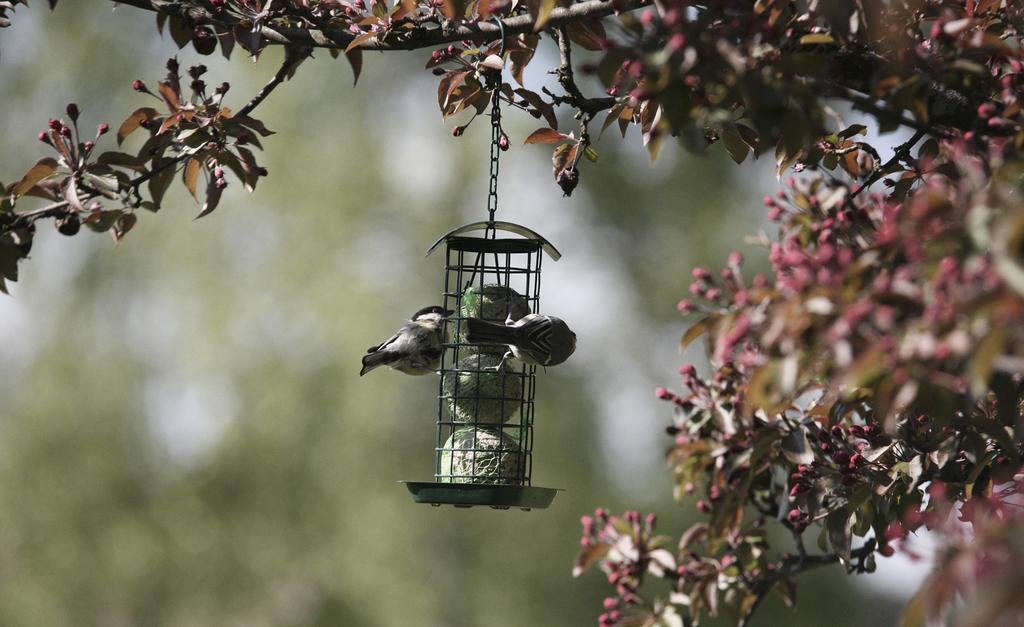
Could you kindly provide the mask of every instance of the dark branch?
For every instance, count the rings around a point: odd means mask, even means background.
[[[909,140],[895,149],[893,157],[884,164],[879,165],[869,176],[861,186],[851,192],[848,198],[851,200],[884,176],[895,166],[901,161],[907,161],[911,160],[910,149],[920,141],[927,132],[923,130],[917,130]]]
[[[303,62],[312,52],[311,48],[306,47],[301,49],[289,48],[286,53],[285,58],[280,68],[271,80],[258,92],[254,96],[249,102],[238,111],[236,115],[246,116],[254,110],[279,84],[292,75],[297,66]]]
[[[421,49],[464,40],[479,42],[495,41],[500,37],[501,28],[492,21],[428,27],[424,25],[405,31],[393,30],[385,34],[383,41],[366,42],[358,47],[364,50],[388,51]],[[268,24],[259,27],[259,33],[269,44],[337,48],[345,48],[357,36],[347,30],[299,28]],[[650,4],[650,0],[627,0],[620,2],[609,0],[587,0],[567,7],[553,9],[545,26],[553,28],[584,19],[597,18],[612,14],[631,11]],[[229,29],[239,25],[239,20],[227,14],[214,14],[201,7],[184,7],[177,3],[166,0],[119,0],[119,3],[142,9],[174,15],[190,20],[221,25]],[[508,35],[532,32],[535,20],[531,15],[526,14],[504,19],[504,32]]]
[[[560,84],[567,94],[568,98],[558,98],[559,101],[567,103],[584,115],[591,117],[598,112],[613,107],[616,101],[613,97],[589,98],[584,96],[575,81],[571,58],[571,44],[565,26],[560,26],[553,31],[558,43],[560,58],[560,66],[552,72],[557,78]]]

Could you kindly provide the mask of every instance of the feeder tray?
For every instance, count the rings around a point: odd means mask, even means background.
[[[427,503],[437,507],[447,504],[460,508],[467,508],[475,506],[488,506],[494,509],[508,509],[513,507],[528,511],[532,509],[545,509],[550,505],[559,489],[530,486],[475,484],[461,484],[430,482],[416,482],[406,481],[405,484],[416,503]]]
[[[550,242],[532,230],[515,223],[492,221],[472,223],[452,230],[436,241],[427,254],[444,245],[445,259],[444,308],[453,312],[446,321],[446,336],[440,369],[433,482],[404,481],[416,503],[447,504],[457,507],[487,506],[498,509],[542,509],[548,507],[559,490],[531,485],[536,367],[510,358],[503,360],[507,346],[470,344],[466,340],[467,319],[477,318],[500,324],[539,312],[541,263],[544,254],[557,261],[561,255]],[[482,236],[469,234],[483,230]]]

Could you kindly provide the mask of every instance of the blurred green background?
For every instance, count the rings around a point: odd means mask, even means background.
[[[456,141],[436,110],[436,79],[421,69],[428,53],[366,54],[364,75],[354,89],[349,65],[320,52],[254,114],[275,131],[261,157],[271,175],[250,195],[233,179],[219,209],[197,223],[197,205],[176,185],[160,214],[146,214],[122,244],[92,233],[66,239],[45,223],[11,297],[0,296],[0,625],[499,626],[595,624],[607,586],[599,572],[571,579],[581,516],[599,506],[659,511],[661,529],[676,535],[696,517],[691,504],[674,505],[663,459],[670,408],[653,398],[655,385],[674,385],[678,364],[702,358],[699,349],[680,356],[677,341],[685,325],[674,309],[696,264],[720,266],[731,248],[764,227],[759,197],[775,188],[768,160],[737,168],[719,151],[697,159],[669,145],[652,165],[633,133],[623,142],[610,131],[598,145],[600,162],[585,165],[581,187],[567,200],[552,182],[548,148],[519,144],[539,123],[513,111],[504,117],[514,147],[503,156],[499,217],[531,226],[557,244],[565,258],[545,265],[544,308],[569,320],[580,336],[576,357],[539,378],[534,484],[565,488],[548,511],[457,510],[414,505],[399,479],[426,480],[432,474],[436,379],[406,377],[386,369],[357,377],[364,347],[389,335],[414,309],[439,301],[442,261],[423,252],[444,231],[484,215],[488,129],[483,118]],[[129,88],[134,77],[156,84],[168,56],[211,66],[208,83],[232,82],[227,103],[236,109],[275,72],[282,52],[270,49],[256,65],[244,58],[201,57],[154,36],[153,15],[131,8],[64,0],[52,14],[38,1],[16,12],[13,27],[0,32],[0,178],[10,183],[47,151],[34,136],[72,100],[79,104],[86,129],[105,121],[113,126],[148,99]],[[903,593],[857,587],[833,568],[802,579],[798,614],[771,600],[755,625],[891,625]],[[545,48],[526,76],[533,90],[547,83],[554,51]],[[756,268],[763,253],[741,245]]]

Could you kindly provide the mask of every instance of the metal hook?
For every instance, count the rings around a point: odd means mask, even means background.
[[[500,48],[497,56],[503,57],[506,51],[506,44],[505,40],[506,36],[505,25],[501,18],[497,16],[492,16],[491,19],[493,21],[498,25],[500,32]]]

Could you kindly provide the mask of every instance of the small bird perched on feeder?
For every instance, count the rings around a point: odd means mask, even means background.
[[[361,376],[380,366],[385,365],[409,375],[422,375],[434,372],[439,368],[445,335],[444,323],[447,316],[453,313],[439,306],[430,306],[417,311],[408,323],[404,324],[394,335],[382,343],[369,348],[362,360]]]
[[[525,363],[542,366],[551,366],[561,364],[571,356],[576,347],[576,334],[572,332],[564,321],[557,317],[537,314],[530,314],[512,323],[510,319],[503,325],[474,318],[467,319],[467,342],[473,344],[504,344],[509,346],[512,356]]]

